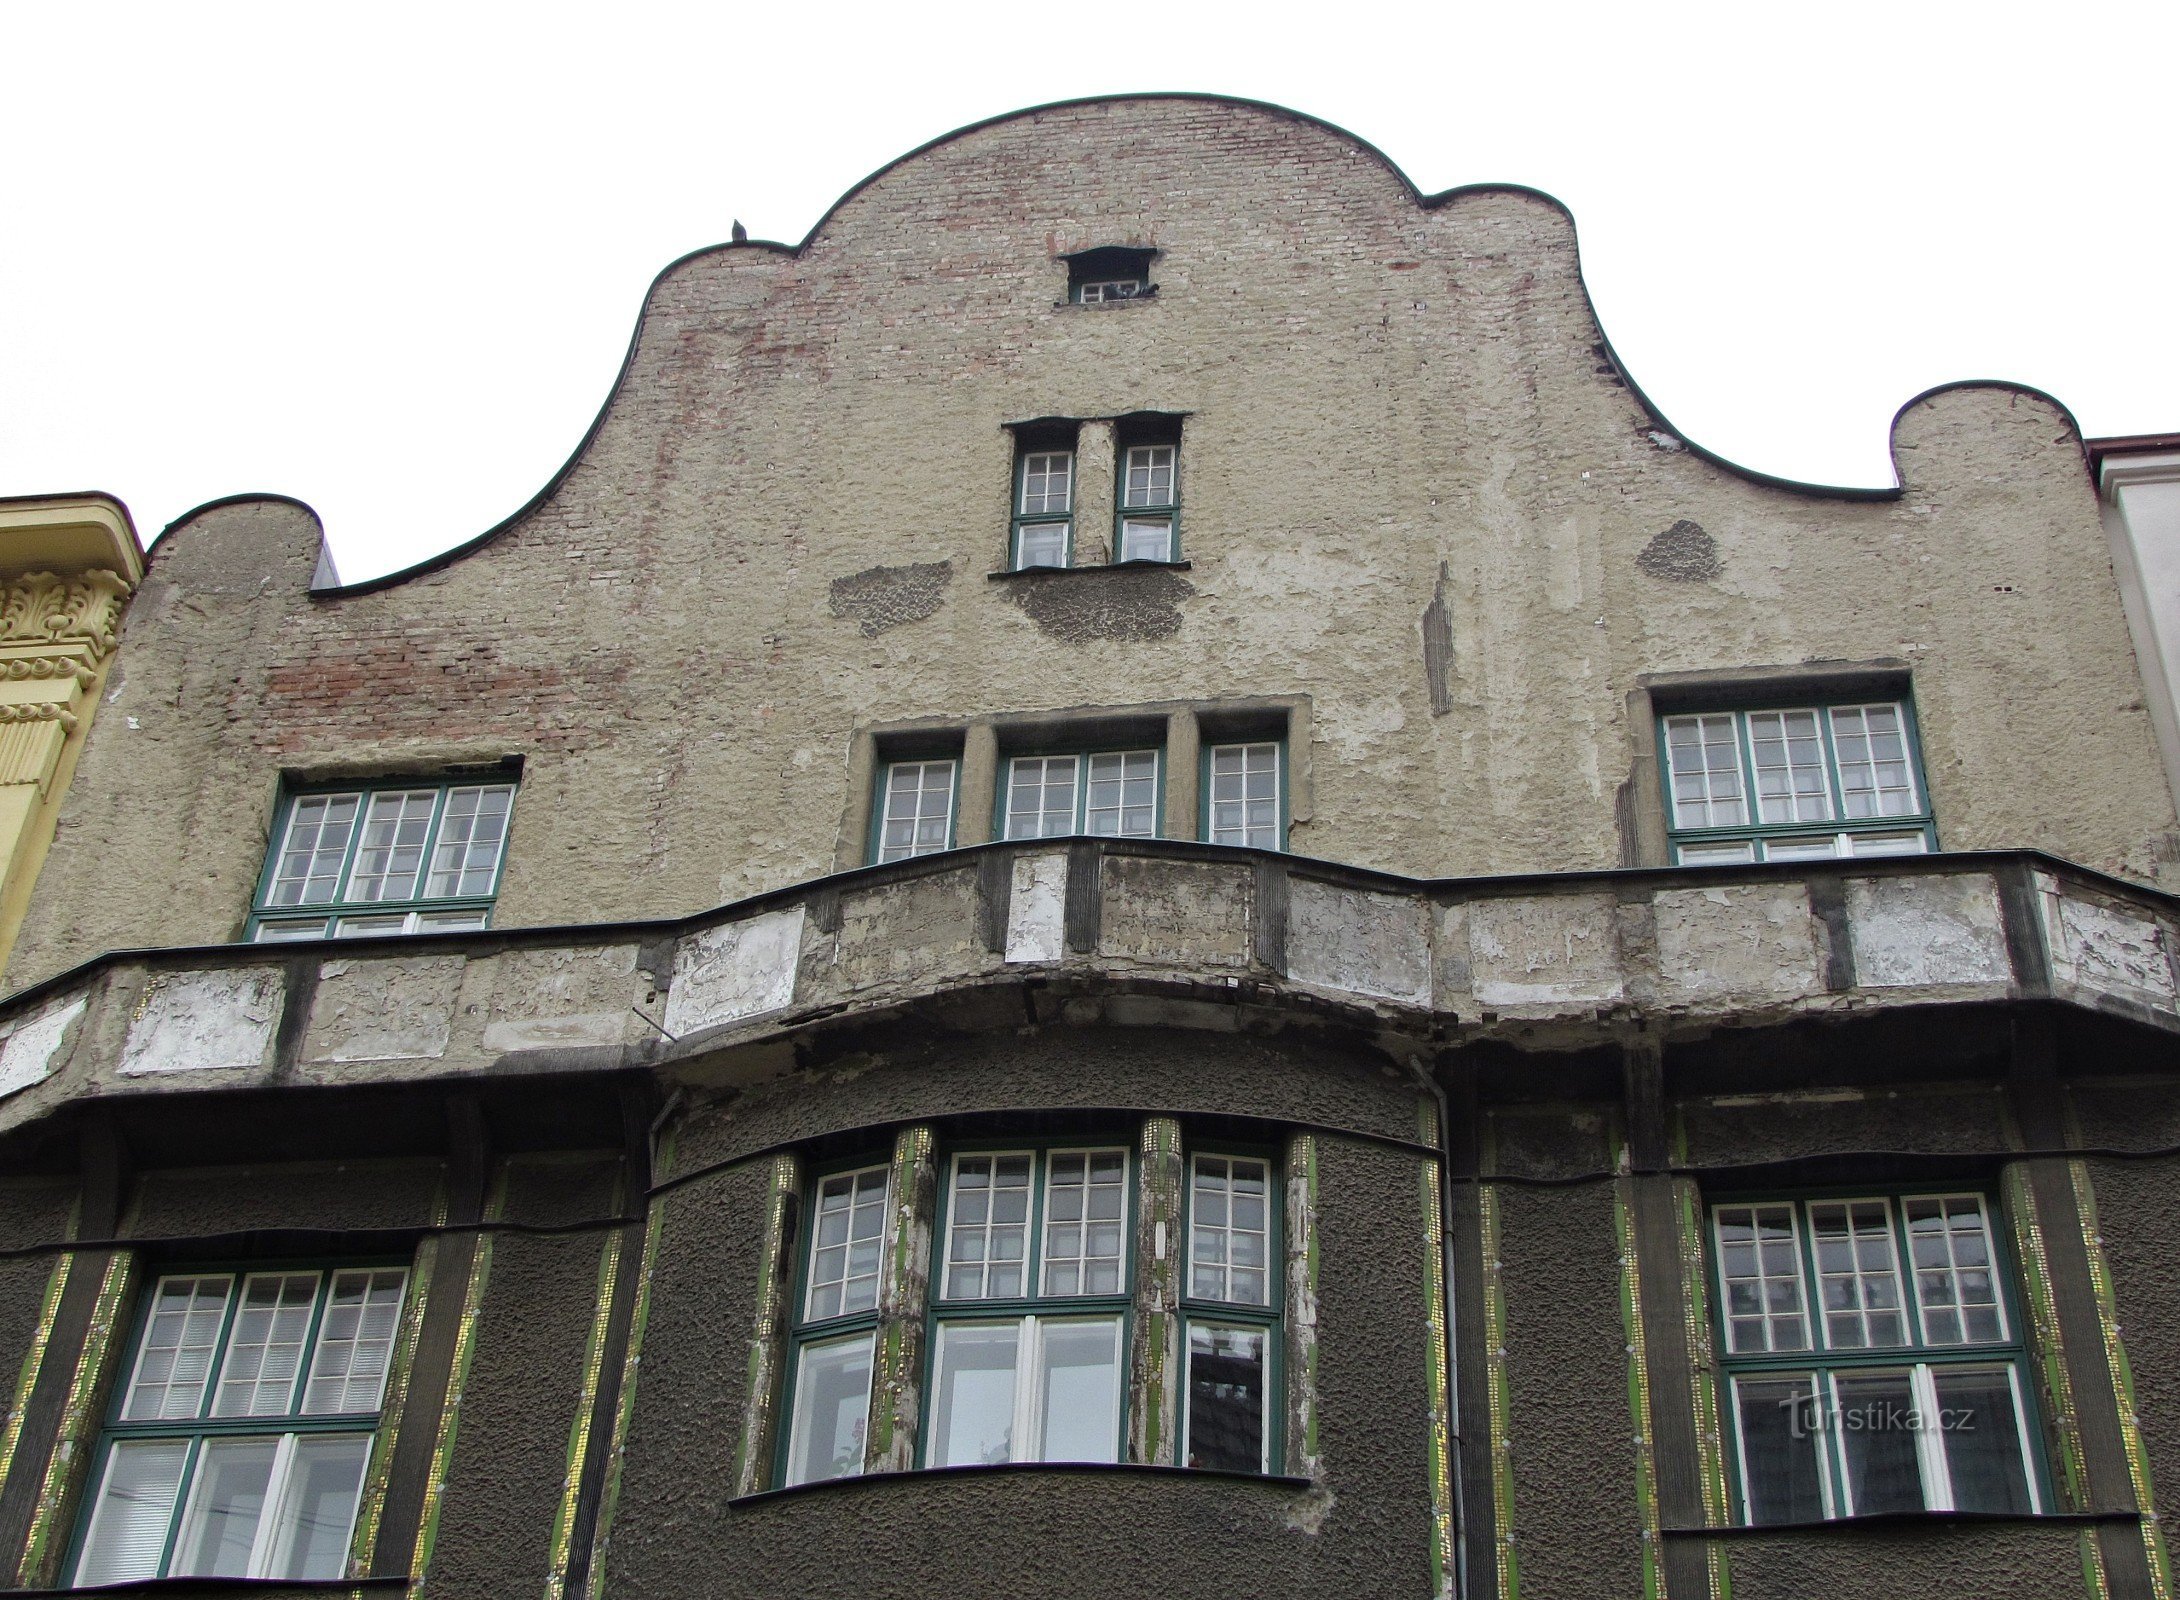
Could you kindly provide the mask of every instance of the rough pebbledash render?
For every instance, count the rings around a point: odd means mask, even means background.
[[[1314,722],[1290,840],[1296,852],[1426,877],[1604,867],[1646,859],[1627,789],[1652,735],[1628,697],[1647,673],[1880,661],[1909,669],[1943,847],[2036,846],[2138,880],[2172,881],[2175,824],[2074,423],[2044,395],[1990,383],[1928,393],[1895,419],[1899,493],[1832,493],[1753,479],[1682,445],[1617,370],[1582,286],[1572,222],[1548,197],[1500,186],[1421,198],[1376,151],[1311,119],[1262,107],[1170,97],[1061,106],[981,126],[904,159],[847,196],[799,247],[727,245],[676,262],[651,290],[627,367],[591,436],[550,492],[475,547],[394,580],[311,593],[321,529],[303,505],[261,497],[204,507],[159,541],[9,980],[22,984],[113,946],[226,941],[240,928],[281,777],[523,757],[522,791],[497,926],[675,914],[799,881],[835,865],[856,730],[891,721],[1306,693]],[[1012,420],[1184,413],[1187,569],[991,583],[1005,560]],[[1156,297],[1118,306],[1066,306],[1063,253],[1118,241],[1156,247]],[[1085,437],[1083,536],[1098,541],[1111,490]]]

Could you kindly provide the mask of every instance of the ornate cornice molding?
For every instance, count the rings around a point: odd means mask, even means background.
[[[73,732],[79,721],[77,713],[55,701],[12,704],[0,704],[0,725],[49,721],[58,722],[66,730]]]
[[[20,573],[0,583],[0,646],[25,644],[88,646],[101,658],[116,646],[122,605],[133,588],[122,575],[107,568],[66,575],[47,572]],[[69,670],[68,663],[54,663],[50,672],[40,672],[37,662],[9,662],[5,670],[8,677],[58,676]]]

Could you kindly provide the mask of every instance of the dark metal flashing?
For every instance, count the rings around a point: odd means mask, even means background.
[[[1080,563],[1067,566],[1035,566],[991,571],[987,575],[988,580],[999,581],[1064,577],[1072,574],[1107,573],[1143,569],[1173,571],[1192,570],[1192,562],[1185,559],[1173,560],[1133,559],[1126,561],[1103,563]]]
[[[2133,1511],[2055,1511],[2035,1514],[1961,1511],[1902,1511],[1808,1521],[1724,1525],[1713,1527],[1683,1525],[1663,1527],[1660,1531],[1666,1539],[1759,1538],[1769,1535],[1827,1533],[1849,1538],[1860,1537],[1859,1530],[1878,1528],[1932,1528],[1955,1525],[2031,1526],[2139,1525],[2142,1515]]]
[[[730,1498],[726,1505],[739,1511],[782,1499],[866,1486],[899,1483],[931,1485],[954,1479],[1003,1475],[1091,1476],[1141,1476],[1230,1482],[1303,1492],[1316,1486],[1311,1478],[1282,1474],[1261,1474],[1222,1469],[1131,1463],[1012,1462],[872,1473],[814,1481]]]
[[[1512,182],[1477,182],[1427,194],[1375,144],[1336,124],[1286,107],[1245,97],[1187,92],[1151,92],[1080,97],[1035,105],[970,122],[938,136],[889,161],[849,188],[827,209],[799,244],[743,239],[696,248],[669,262],[648,285],[627,350],[598,412],[563,465],[518,509],[473,537],[407,567],[358,582],[310,589],[312,599],[334,601],[376,592],[444,568],[487,545],[544,505],[580,464],[602,428],[633,367],[655,294],[670,276],[697,258],[728,251],[746,250],[799,258],[807,254],[835,216],[849,203],[897,169],[941,147],[991,127],[1080,107],[1131,102],[1184,101],[1254,110],[1329,132],[1373,158],[1394,178],[1419,210],[1436,211],[1472,194],[1516,194],[1555,208],[1575,227],[1570,207],[1545,191]],[[1872,488],[1805,483],[1745,467],[1690,440],[1637,383],[1610,343],[1580,270],[1577,244],[1578,278],[1602,354],[1636,403],[1690,454],[1723,471],[1762,486],[1813,497],[1857,501],[1889,501],[1903,494],[1896,455],[1893,459],[1894,485]],[[2039,388],[2006,380],[1962,380],[1928,389],[1908,400],[1893,417],[1893,431],[1906,411],[1951,388],[1997,387],[2031,395],[2057,407],[2079,436],[2079,426],[2066,406]],[[155,550],[169,534],[208,510],[244,501],[267,499],[311,508],[290,496],[241,494],[205,502],[168,523],[151,547]]]

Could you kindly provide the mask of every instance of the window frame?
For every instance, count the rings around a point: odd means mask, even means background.
[[[868,1152],[814,1166],[806,1175],[798,1200],[797,1224],[792,1245],[797,1257],[790,1279],[791,1296],[771,1482],[782,1487],[797,1487],[861,1476],[866,1468],[860,1461],[853,1472],[790,1482],[804,1352],[808,1348],[862,1336],[870,1341],[872,1374],[875,1382],[877,1343],[884,1289],[884,1260],[895,1198],[892,1187],[892,1160],[885,1152]],[[871,1308],[812,1320],[807,1314],[811,1271],[817,1247],[818,1200],[825,1181],[845,1175],[859,1175],[876,1170],[882,1178],[879,1291]]]
[[[1079,441],[1032,444],[1017,436],[1010,503],[1009,572],[1068,570],[1076,565],[1077,521],[1080,500]],[[1068,464],[1067,504],[1063,511],[1025,511],[1030,460],[1055,455],[1065,456]],[[1027,563],[1023,558],[1024,529],[1057,525],[1064,529],[1060,561]]]
[[[1139,1154],[1132,1139],[1090,1133],[1077,1136],[1022,1139],[974,1139],[948,1143],[935,1154],[936,1190],[932,1225],[917,1450],[918,1471],[953,1471],[971,1465],[934,1463],[942,1327],[948,1324],[1018,1324],[1114,1320],[1119,1327],[1113,1463],[1126,1462],[1129,1437],[1129,1396],[1140,1217]],[[1025,1237],[1024,1280],[1036,1292],[1022,1296],[954,1299],[944,1292],[950,1263],[954,1176],[961,1156],[1030,1155],[1030,1203]],[[1050,1158],[1056,1154],[1120,1153],[1123,1197],[1121,1274],[1119,1291],[1109,1295],[1053,1295],[1045,1292],[1045,1210],[1049,1189]],[[1017,1342],[1017,1416],[1024,1382],[1034,1382],[1035,1365],[1025,1362]],[[1006,1465],[1045,1465],[1041,1442],[1036,1460],[1011,1459]]]
[[[1285,1329],[1286,1325],[1285,1156],[1280,1150],[1217,1139],[1184,1143],[1180,1241],[1181,1294],[1178,1301],[1180,1417],[1177,1424],[1176,1447],[1178,1463],[1193,1470],[1235,1470],[1191,1466],[1190,1443],[1194,1412],[1190,1336],[1193,1327],[1242,1327],[1262,1332],[1266,1346],[1260,1475],[1274,1475],[1285,1458]],[[1196,1190],[1195,1176],[1198,1159],[1260,1160],[1267,1174],[1266,1301],[1262,1306],[1203,1298],[1193,1294]]]
[[[865,857],[867,865],[880,865],[932,856],[956,848],[959,828],[962,759],[959,754],[944,755],[880,757],[877,763],[877,781],[874,785]],[[920,850],[912,847],[903,854],[888,856],[885,852],[884,836],[895,770],[903,767],[945,764],[951,769],[947,810],[946,842],[937,848]]]
[[[245,943],[283,943],[311,939],[400,936],[437,931],[461,932],[488,929],[507,870],[516,806],[521,785],[519,773],[501,771],[487,774],[310,785],[283,789],[243,933]],[[425,792],[434,792],[432,811],[420,849],[415,894],[399,900],[360,901],[347,899],[373,800],[380,795]],[[488,893],[432,897],[427,893],[449,799],[460,790],[502,790],[508,793],[507,814]],[[271,898],[299,808],[310,801],[351,795],[357,798],[356,815],[335,876],[333,898],[285,906],[273,904]],[[436,929],[425,924],[423,918],[474,913],[479,919],[475,927]],[[403,927],[340,932],[343,922],[401,916]],[[301,928],[315,922],[320,931],[267,939],[266,928]]]
[[[1275,747],[1275,782],[1277,790],[1277,842],[1269,846],[1244,843],[1225,843],[1225,848],[1264,849],[1287,854],[1291,825],[1291,785],[1288,758],[1288,742],[1284,733],[1256,737],[1204,739],[1199,750],[1199,815],[1198,836],[1202,843],[1221,844],[1215,835],[1214,758],[1219,750],[1266,745]]]
[[[1857,836],[1920,833],[1922,852],[1892,852],[1888,855],[1938,853],[1940,845],[1913,697],[1903,685],[1894,693],[1772,695],[1746,702],[1721,703],[1692,698],[1655,712],[1653,732],[1669,864],[1697,866],[1745,865],[1777,860],[1856,859],[1853,842]],[[1919,807],[1916,812],[1884,817],[1850,818],[1846,814],[1833,722],[1835,712],[1889,706],[1898,711],[1907,767]],[[1759,822],[1760,811],[1750,717],[1798,712],[1815,713],[1822,747],[1829,821]],[[1723,716],[1732,718],[1737,772],[1748,820],[1741,824],[1681,826],[1668,725],[1678,719]],[[1747,862],[1681,860],[1685,848],[1746,843],[1751,853]],[[1773,858],[1768,852],[1773,843],[1827,840],[1846,846],[1827,857],[1799,856]],[[1883,853],[1859,859],[1887,859]]]
[[[1002,752],[995,786],[991,837],[1000,842],[1032,842],[1040,838],[1094,837],[1128,839],[1163,837],[1167,781],[1166,753],[1162,744],[1113,744],[1102,742],[1074,747],[1064,745]],[[1153,828],[1149,834],[1092,834],[1088,832],[1089,762],[1100,757],[1122,757],[1147,754],[1153,757]],[[1016,761],[1073,759],[1075,769],[1072,827],[1059,834],[1013,836],[1011,832],[1012,806]]]
[[[119,1445],[179,1439],[188,1442],[154,1576],[108,1582],[238,1581],[231,1576],[171,1573],[199,1485],[199,1472],[208,1440],[259,1437],[279,1441],[272,1472],[281,1473],[287,1439],[362,1435],[367,1441],[339,1575],[328,1583],[348,1580],[357,1526],[375,1466],[383,1456],[388,1397],[400,1379],[403,1327],[419,1288],[414,1260],[408,1257],[378,1256],[336,1260],[238,1260],[162,1263],[148,1275],[131,1313],[131,1333],[114,1371],[63,1562],[67,1586],[76,1587],[101,1505],[110,1464]],[[213,1414],[249,1279],[289,1276],[313,1272],[318,1280],[287,1411],[224,1417]],[[308,1413],[299,1409],[307,1395],[335,1279],[343,1273],[400,1272],[402,1279],[377,1405],[370,1411]],[[161,1284],[173,1279],[227,1278],[231,1280],[195,1413],[189,1417],[129,1420],[124,1415],[145,1355]],[[254,1541],[267,1537],[263,1522],[295,1480],[289,1475],[268,1481]],[[322,1581],[270,1575],[249,1581],[303,1583]]]
[[[1942,1372],[2004,1371],[2009,1377],[2030,1516],[2048,1515],[2056,1505],[2028,1311],[2000,1200],[1990,1188],[1969,1184],[1929,1184],[1710,1194],[1704,1196],[1704,1248],[1722,1405],[1729,1492],[1736,1526],[1781,1527],[1799,1524],[1755,1521],[1738,1387],[1742,1380],[1810,1379],[1812,1401],[1830,1416],[1839,1406],[1836,1384],[1839,1375],[1906,1373],[1918,1416]],[[1884,1203],[1906,1339],[1902,1344],[1835,1347],[1828,1342],[1820,1272],[1808,1213],[1811,1205]],[[1973,1198],[1979,1205],[1990,1245],[1990,1270],[2003,1339],[1938,1345],[1927,1338],[1906,1216],[1908,1201]],[[1798,1350],[1734,1351],[1719,1226],[1723,1209],[1792,1207],[1797,1277],[1808,1344]],[[1820,1421],[1815,1441],[1822,1520],[1829,1522],[1896,1513],[1854,1511],[1840,1430]],[[1954,1476],[1944,1452],[1943,1430],[1918,1427],[1914,1441],[1925,1513],[1953,1510]],[[1933,1486],[1942,1490],[1943,1505],[1931,1505]],[[1933,1463],[1946,1469],[1943,1478],[1933,1478]]]
[[[1181,536],[1182,502],[1181,437],[1177,427],[1168,432],[1160,429],[1157,437],[1125,437],[1115,441],[1114,518],[1110,545],[1112,564],[1177,564],[1182,558]],[[1128,502],[1128,482],[1133,454],[1139,450],[1171,450],[1171,492],[1165,501],[1132,506]],[[1124,556],[1126,528],[1130,520],[1162,520],[1167,524],[1166,554],[1158,557]]]

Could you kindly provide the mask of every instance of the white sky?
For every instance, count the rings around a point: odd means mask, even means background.
[[[318,508],[348,580],[400,566],[479,533],[526,501],[565,460],[608,393],[649,280],[676,255],[724,239],[738,217],[754,237],[798,241],[845,188],[926,139],[992,114],[1077,95],[1180,88],[1268,99],[1328,119],[1377,144],[1426,191],[1492,179],[1539,186],[1572,206],[1602,323],[1639,383],[1687,436],[1751,468],[1816,482],[1885,485],[1890,415],[1916,391],[1957,378],[2002,377],[2049,389],[2096,435],[2180,430],[2180,186],[2174,179],[2180,4],[1640,4],[1194,5],[1102,0],[1023,5],[344,5],[0,0],[0,495],[102,488],[126,500],[146,541],[192,505],[242,491],[282,491]]]

